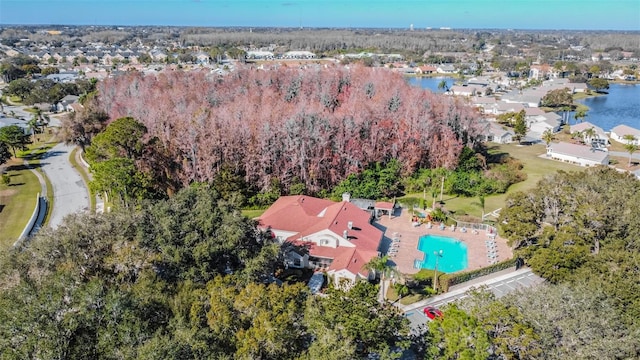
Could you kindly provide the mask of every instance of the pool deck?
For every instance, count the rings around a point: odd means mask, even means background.
[[[404,209],[396,209],[395,214],[391,218],[384,216],[374,222],[375,226],[384,231],[382,250],[383,254],[387,254],[392,244],[393,237],[400,237],[396,253],[390,254],[390,259],[395,265],[399,272],[405,274],[414,274],[420,270],[413,267],[416,259],[422,260],[424,255],[417,247],[420,237],[428,234],[452,237],[462,241],[467,245],[468,257],[468,266],[466,270],[473,270],[488,266],[489,262],[485,241],[489,239],[488,235],[482,230],[475,234],[469,229],[465,234],[456,228],[454,232],[448,227],[441,231],[436,224],[430,229],[424,224],[413,226],[411,222],[411,215]],[[512,258],[513,254],[505,239],[496,236],[495,241],[497,249],[497,260],[500,261]]]

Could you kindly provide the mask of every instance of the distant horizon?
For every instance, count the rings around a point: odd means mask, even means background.
[[[25,0],[0,0],[0,26],[154,26],[235,28],[267,28],[392,29],[437,30],[441,28],[462,29],[588,31],[640,31],[640,0],[632,0],[438,0],[285,0],[279,1],[263,0]]]

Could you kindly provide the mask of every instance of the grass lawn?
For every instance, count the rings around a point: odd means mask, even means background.
[[[36,176],[22,164],[22,159],[14,159],[5,164],[5,169],[11,180],[10,185],[0,184],[0,250],[8,249],[17,240],[27,223],[35,207],[36,199],[36,195],[41,189],[40,184]]]
[[[527,180],[511,186],[506,194],[493,195],[485,197],[485,213],[504,207],[505,201],[508,194],[517,191],[526,191],[534,188],[536,185],[545,175],[553,173],[559,170],[572,171],[584,171],[585,168],[578,166],[538,157],[546,152],[546,148],[544,144],[522,146],[517,144],[495,144],[489,147],[490,153],[495,154],[506,153],[519,160],[523,163],[525,172],[527,173]],[[445,208],[457,214],[456,219],[459,215],[466,214],[480,218],[482,212],[478,198],[472,198],[452,196],[448,196],[445,194],[443,198]],[[422,198],[422,193],[408,194],[408,196]],[[431,205],[431,197],[427,194],[427,204]]]
[[[242,210],[242,214],[247,217],[251,219],[261,216],[266,210],[267,209],[260,209],[256,210]]]

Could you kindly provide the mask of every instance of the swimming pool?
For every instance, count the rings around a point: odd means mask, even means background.
[[[442,256],[438,257],[438,272],[450,273],[465,270],[468,266],[468,261],[467,248],[466,244],[459,240],[454,238],[444,236],[432,235],[424,235],[419,238],[418,250],[424,252],[424,261],[416,261],[416,266],[419,265],[419,268],[430,269],[435,269],[436,257],[434,253],[442,251]]]

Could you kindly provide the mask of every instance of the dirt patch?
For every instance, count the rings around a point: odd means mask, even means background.
[[[7,189],[5,190],[0,190],[0,196],[4,197],[8,197],[12,196],[17,193],[17,190],[13,189]]]

